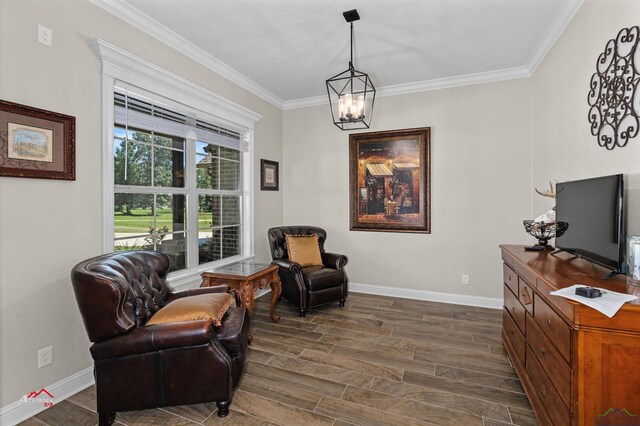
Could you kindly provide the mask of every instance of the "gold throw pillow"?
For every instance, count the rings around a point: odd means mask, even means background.
[[[323,266],[319,245],[317,234],[307,235],[293,235],[289,234],[285,236],[285,241],[290,260],[299,263],[302,267],[313,266]]]
[[[220,326],[222,318],[228,309],[234,302],[233,296],[228,293],[213,293],[185,297],[174,300],[158,311],[148,320],[147,325],[166,323],[181,322],[199,320],[211,320],[216,326]]]

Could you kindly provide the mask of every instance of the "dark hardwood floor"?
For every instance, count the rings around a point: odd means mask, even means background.
[[[463,426],[536,425],[536,421],[526,396],[501,344],[501,311],[489,309],[396,298],[350,293],[344,309],[335,304],[310,311],[305,319],[297,317],[297,309],[283,299],[279,304],[280,323],[271,323],[268,314],[268,294],[257,300],[252,327],[254,338],[245,375],[234,397],[229,416],[223,420],[217,417],[215,403],[175,407],[117,414],[116,421],[122,425],[191,425],[195,424],[262,425],[423,425],[430,424]],[[28,420],[22,425],[97,425],[95,387],[92,386]]]

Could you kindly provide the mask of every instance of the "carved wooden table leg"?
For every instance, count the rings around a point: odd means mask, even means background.
[[[252,319],[253,315],[254,299],[254,295],[255,291],[253,287],[252,282],[245,281],[240,283],[239,291],[242,302],[242,306],[246,308],[249,318]],[[249,344],[252,344],[253,336],[251,330],[249,328],[248,339]]]
[[[274,271],[271,279],[270,286],[272,291],[271,294],[271,299],[269,309],[270,316],[273,322],[278,322],[281,317],[276,311],[276,305],[282,291],[281,282],[277,271]]]

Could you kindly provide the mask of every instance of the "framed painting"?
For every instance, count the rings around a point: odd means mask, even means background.
[[[430,127],[399,130],[351,134],[349,138],[350,160],[350,230],[357,231],[405,232],[410,233],[430,233]]]
[[[261,159],[261,190],[266,190],[279,191],[279,164],[278,162]]]
[[[71,180],[75,180],[75,117],[35,108],[6,101],[0,99],[0,176]]]

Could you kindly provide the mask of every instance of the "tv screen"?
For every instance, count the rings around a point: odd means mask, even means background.
[[[558,183],[556,187],[556,220],[569,223],[565,233],[556,239],[556,247],[619,271],[622,263],[622,249],[624,241],[622,214],[623,176],[620,174],[589,179]]]

